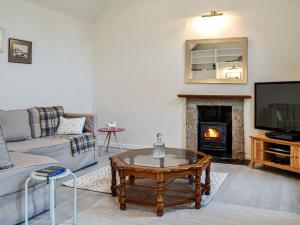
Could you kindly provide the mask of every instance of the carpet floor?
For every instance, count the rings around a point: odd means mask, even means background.
[[[164,212],[164,216],[161,218],[156,217],[155,210],[151,208],[140,207],[129,204],[127,206],[127,210],[123,211],[119,210],[118,198],[112,198],[110,195],[97,192],[82,190],[78,189],[78,225],[106,225],[153,224],[157,225],[164,224],[172,225],[180,224],[187,225],[191,224],[212,225],[294,225],[300,225],[300,183],[299,174],[296,174],[271,168],[266,168],[252,169],[246,166],[242,166],[214,163],[212,165],[212,172],[229,173],[211,202],[206,206],[198,210],[194,209],[193,206],[186,206],[167,208]],[[73,197],[73,190],[60,184],[70,179],[66,178],[58,182],[57,187],[57,201],[56,220],[57,224],[67,225],[71,224]],[[120,151],[115,150],[111,148],[109,153],[105,152],[104,155],[98,158],[98,164],[76,172],[77,177],[87,174],[110,164],[108,157]],[[30,220],[30,225],[49,225],[49,211],[35,217]]]
[[[124,212],[119,209],[118,199],[107,195],[103,195],[97,203],[78,214],[78,225],[166,225],[192,225],[196,224],[207,225],[286,225],[300,225],[300,215],[292,213],[286,212],[255,208],[238,205],[212,202],[206,206],[198,210],[193,208],[193,205],[189,205],[167,208],[164,212],[163,217],[157,217],[153,209],[136,206],[127,203],[127,208]],[[60,224],[61,225],[68,225],[72,224],[72,219],[70,219]]]

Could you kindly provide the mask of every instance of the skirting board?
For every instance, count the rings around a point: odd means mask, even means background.
[[[121,148],[128,149],[136,149],[147,148],[151,148],[154,146],[146,146],[140,145],[128,144],[120,143]],[[117,143],[113,142],[111,142],[110,145],[110,147],[114,148],[118,148],[118,147]],[[100,147],[102,147],[104,142],[100,142],[102,141],[98,142],[97,141],[98,147],[102,148]],[[249,155],[245,155],[245,159],[251,160],[251,156]]]
[[[146,146],[140,145],[128,144],[120,143],[121,148],[128,149],[137,149],[146,148],[150,148],[153,146]],[[111,142],[110,145],[110,147],[114,148],[118,148],[118,146],[116,142]],[[97,143],[99,147],[102,147],[104,143],[105,142],[100,142],[102,141],[98,142]]]

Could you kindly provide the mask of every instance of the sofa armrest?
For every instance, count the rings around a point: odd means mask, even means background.
[[[86,117],[86,119],[84,129],[85,132],[91,132],[95,133],[94,132],[95,115],[90,113],[64,113],[64,117],[67,118],[73,118]]]

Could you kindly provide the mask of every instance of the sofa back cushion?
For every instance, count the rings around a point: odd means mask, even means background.
[[[60,116],[64,116],[64,108],[61,106],[55,106],[51,107],[37,107],[38,110],[40,115],[41,135],[42,137],[55,135],[56,132],[59,125],[60,120]]]
[[[32,137],[35,138],[41,137],[41,130],[40,119],[40,115],[39,110],[35,107],[33,108],[28,109],[29,117],[31,132]]]
[[[31,131],[29,123],[29,115],[26,109],[22,110],[1,111],[0,112],[0,124],[2,128],[4,139],[8,142],[19,141],[23,141],[31,138]]]
[[[1,127],[0,125],[0,170],[11,168],[13,165],[10,159],[9,154],[9,153],[6,146],[5,139],[4,139]]]

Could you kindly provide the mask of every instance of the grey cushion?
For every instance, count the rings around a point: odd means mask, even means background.
[[[0,170],[5,169],[11,168],[13,165],[10,159],[8,150],[7,149],[5,141],[3,135],[2,130],[0,125]]]
[[[31,108],[29,109],[28,109],[31,132],[32,137],[35,138],[41,137],[41,129],[40,120],[40,116],[39,112],[37,108]]]
[[[56,160],[45,156],[40,156],[23,153],[11,152],[10,154],[13,164],[14,162],[14,167],[4,170],[0,170],[0,182],[1,186],[0,191],[0,196],[17,192],[23,190],[26,179],[30,176],[31,173],[37,170],[48,167],[48,166],[57,165],[58,163]],[[30,186],[36,185],[36,182],[30,182]]]
[[[20,141],[28,139],[32,138],[31,137],[31,131],[29,123],[29,115],[27,111],[28,110],[13,110],[11,111],[0,111],[0,124],[2,127],[3,134],[6,141],[7,142],[16,141]]]

